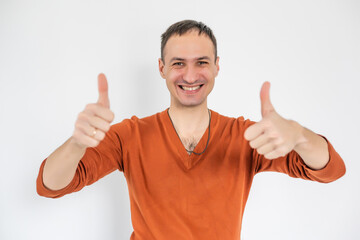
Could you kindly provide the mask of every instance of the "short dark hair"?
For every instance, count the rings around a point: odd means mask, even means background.
[[[208,36],[212,42],[214,47],[215,60],[216,62],[217,56],[217,44],[216,39],[211,29],[207,26],[204,23],[192,20],[185,20],[174,23],[161,35],[161,58],[164,63],[164,49],[166,44],[170,37],[174,35],[178,35],[180,36],[192,30],[198,30],[199,34],[199,35],[204,34]]]

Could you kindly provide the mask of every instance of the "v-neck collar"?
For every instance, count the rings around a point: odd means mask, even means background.
[[[201,155],[197,155],[193,153],[189,155],[186,150],[174,127],[168,114],[168,108],[162,112],[162,118],[170,138],[172,140],[169,144],[175,145],[182,163],[186,169],[190,169],[201,159],[207,154],[207,150],[203,153]],[[199,153],[200,153],[205,149],[208,138],[208,134],[209,128],[204,132],[204,133],[196,146],[193,151]],[[210,109],[211,114],[210,129],[211,129],[209,138],[209,145],[211,144],[212,138],[214,134],[214,127],[216,124],[218,118],[218,114]]]

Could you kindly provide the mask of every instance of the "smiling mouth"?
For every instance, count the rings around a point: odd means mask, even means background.
[[[186,91],[194,91],[202,87],[204,84],[203,84],[196,86],[192,87],[182,86],[184,85],[179,85],[180,88]]]

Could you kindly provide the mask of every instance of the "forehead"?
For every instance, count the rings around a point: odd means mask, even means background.
[[[210,38],[205,34],[201,34],[199,35],[198,31],[191,31],[182,35],[175,35],[171,36],[165,46],[164,51],[164,60],[165,62],[174,57],[182,58],[187,59],[194,59],[199,57],[206,56],[213,60],[214,56],[214,47],[212,42]]]

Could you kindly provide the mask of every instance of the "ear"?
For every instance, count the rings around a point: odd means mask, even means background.
[[[219,55],[216,60],[216,64],[215,62],[216,68],[216,75],[214,76],[217,76],[219,71]]]
[[[158,59],[159,65],[159,71],[162,78],[165,79],[164,68],[164,64],[161,58]]]

